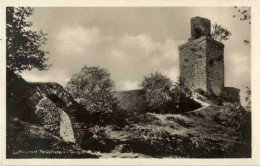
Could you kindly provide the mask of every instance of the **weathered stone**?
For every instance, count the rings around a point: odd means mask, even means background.
[[[73,130],[71,121],[69,116],[65,112],[61,110],[60,113],[60,120],[61,118],[60,125],[60,135],[62,139],[66,142],[70,142],[75,143],[75,139]]]
[[[59,135],[60,117],[60,112],[56,105],[50,100],[46,97],[43,97],[39,102],[36,107],[36,114],[39,118],[41,123],[44,127],[47,130],[51,132],[56,135]]]
[[[196,17],[191,20],[192,37],[194,39],[183,45],[179,46],[180,73],[180,77],[184,84],[184,86],[188,88],[193,91],[199,88],[207,92],[213,93],[218,96],[222,96],[224,87],[224,45],[216,41],[210,37],[210,21],[203,18]],[[199,33],[198,30],[195,29],[199,29]]]
[[[69,142],[75,143],[74,131],[73,130],[72,124],[70,118],[67,113],[66,113],[61,109],[56,106],[51,100],[46,97],[45,97],[40,100],[36,107],[36,114],[39,118],[40,119],[40,123],[44,126],[44,129],[48,131],[57,136],[60,136],[64,141]]]
[[[232,87],[225,87],[224,90],[224,99],[226,102],[230,102],[234,103],[237,102],[235,103],[240,103],[240,97],[239,92],[240,94],[240,89],[239,89]]]
[[[211,26],[211,21],[205,18],[197,17],[195,17],[191,19],[191,35],[192,39],[197,39],[203,36],[210,36]]]

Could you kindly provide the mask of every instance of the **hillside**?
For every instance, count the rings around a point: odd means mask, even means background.
[[[198,94],[194,97],[196,102],[200,103],[202,107],[198,109],[180,114],[159,114],[147,112],[147,109],[144,98],[144,91],[140,90],[136,90],[124,92],[117,92],[116,95],[119,99],[121,108],[111,117],[114,123],[104,124],[100,124],[92,120],[93,118],[72,99],[70,100],[74,105],[66,107],[66,102],[61,102],[47,95],[59,107],[67,111],[74,121],[78,119],[77,116],[73,117],[70,111],[73,112],[83,119],[86,124],[85,128],[74,128],[75,136],[78,131],[79,142],[75,144],[66,142],[56,135],[53,135],[51,131],[46,131],[42,125],[38,123],[34,113],[35,109],[32,103],[37,99],[30,97],[38,93],[44,95],[49,94],[49,90],[41,87],[51,87],[54,85],[63,91],[65,91],[62,87],[56,84],[48,83],[29,83],[22,79],[17,78],[16,83],[10,87],[17,87],[10,89],[12,93],[8,95],[15,94],[15,97],[9,97],[7,112],[8,117],[7,122],[7,154],[9,158],[46,158],[109,158],[113,157],[128,158],[224,158],[249,158],[251,155],[251,143],[250,134],[245,138],[241,133],[230,127],[217,122],[215,118],[219,111],[227,109],[227,107],[216,105],[206,98]],[[251,132],[249,127],[247,134]],[[68,93],[67,97],[72,97]],[[53,94],[57,92],[52,90]]]
[[[214,120],[214,116],[216,115],[220,108],[219,106],[210,103],[209,105],[194,111],[183,114],[168,114],[164,115],[160,114],[148,113],[132,117],[127,121],[130,123],[120,130],[115,130],[113,126],[106,126],[105,129],[108,137],[116,143],[115,148],[108,153],[93,153],[100,157],[126,157],[135,158],[139,157],[180,158],[186,157],[193,158],[217,158],[230,157],[239,158],[250,157],[251,153],[251,144],[242,139],[240,135],[235,131],[229,128],[227,128],[219,124]]]

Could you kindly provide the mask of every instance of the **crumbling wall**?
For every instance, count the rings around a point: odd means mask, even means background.
[[[216,41],[210,37],[211,25],[210,20],[203,18],[199,17],[195,17],[191,19],[191,38],[188,43],[179,46],[180,71],[180,77],[183,83],[183,85],[193,91],[197,89],[201,89],[207,92],[212,93],[217,96],[222,96],[224,87],[224,45]]]
[[[76,142],[80,144],[79,139],[80,141],[83,134],[82,128],[84,121],[88,115],[86,110],[78,104],[68,92],[60,85],[56,83],[31,83],[26,81],[12,72],[9,72],[7,77],[9,83],[7,86],[7,109],[9,114],[7,116],[17,117],[23,121],[35,124],[39,124],[40,123],[38,119],[39,118],[36,114],[37,106],[42,99],[46,98],[55,104],[58,110],[63,110],[70,118]],[[51,130],[53,130],[55,135],[57,135],[59,128],[55,128],[52,124]],[[41,111],[44,111],[47,107],[41,106]],[[48,120],[48,117],[45,118]]]
[[[208,38],[207,41],[207,88],[209,92],[214,94],[218,96],[222,96],[223,95],[224,85],[224,45],[210,38]]]
[[[240,105],[240,89],[239,89],[232,87],[225,87],[224,90],[223,94],[224,98],[224,101],[229,102],[235,103],[239,103]]]
[[[191,19],[191,36],[192,38],[190,39],[197,39],[203,36],[210,36],[211,30],[211,21],[205,18],[197,17],[195,17]]]
[[[179,47],[179,51],[180,69],[180,77],[185,87],[189,88],[190,90],[194,90],[199,88],[205,91],[207,91],[207,87],[206,85],[207,81],[206,64],[206,41],[204,37],[191,41],[190,42]]]

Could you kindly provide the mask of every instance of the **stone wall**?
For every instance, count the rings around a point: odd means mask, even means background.
[[[185,87],[187,87],[191,90],[194,90],[199,88],[205,91],[207,91],[207,85],[206,60],[206,42],[207,42],[205,37],[201,37],[201,38],[194,40],[191,41],[183,45],[179,46],[180,73],[180,77],[183,82]]]
[[[223,95],[224,85],[224,45],[210,38],[207,38],[207,85],[208,87],[207,88],[209,92],[214,94],[218,96],[222,96]]]
[[[143,90],[133,90],[129,91],[124,91],[116,92],[115,95],[119,100],[119,105],[120,109],[125,110],[123,111],[134,112],[146,112],[147,110],[147,105],[145,101],[145,91]]]
[[[64,111],[70,118],[72,126],[76,141],[77,144],[79,139],[80,141],[83,134],[82,133],[82,124],[88,114],[86,110],[78,104],[68,92],[60,85],[56,83],[33,83],[25,81],[24,79],[18,76],[11,72],[10,72],[7,79],[9,83],[7,86],[7,108],[10,115],[7,116],[18,116],[18,118],[24,121],[31,123],[35,123],[39,124],[40,123],[38,119],[39,118],[35,119],[37,107],[37,105],[40,106],[39,110],[44,111],[45,107],[38,105],[42,99],[48,99],[55,104],[58,110]],[[57,130],[55,128],[55,132],[57,135]],[[48,117],[45,118],[48,120]]]
[[[191,19],[191,38],[188,43],[179,46],[180,71],[180,77],[185,87],[186,87],[193,91],[197,89],[201,89],[207,92],[212,93],[217,96],[222,96],[224,88],[224,45],[216,41],[210,37],[210,33],[211,27],[210,20],[204,18],[196,17]]]
[[[205,18],[197,17],[195,17],[191,19],[191,40],[193,39],[197,39],[203,36],[210,36],[211,30],[211,21]]]
[[[226,87],[225,86],[223,95],[224,97],[224,101],[229,102],[235,103],[239,103],[240,105],[240,97],[239,92],[240,94],[240,89],[239,89],[232,87]]]

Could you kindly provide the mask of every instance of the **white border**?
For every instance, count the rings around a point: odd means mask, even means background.
[[[129,1],[123,0],[78,0],[76,1],[62,0],[2,0],[1,15],[2,13],[1,22],[2,20],[1,30],[2,35],[1,64],[1,121],[1,145],[2,143],[1,152],[2,165],[81,165],[156,165],[230,165],[260,165],[260,113],[260,37],[260,1],[254,0],[175,0],[133,0]],[[5,96],[6,92],[6,68],[5,61],[6,63],[5,50],[5,7],[7,6],[14,6],[16,7],[21,6],[44,7],[80,7],[78,6],[87,7],[168,7],[221,7],[244,6],[251,7],[252,22],[251,27],[251,53],[252,87],[252,158],[250,159],[6,159],[6,141],[5,137],[6,133],[6,100]]]

